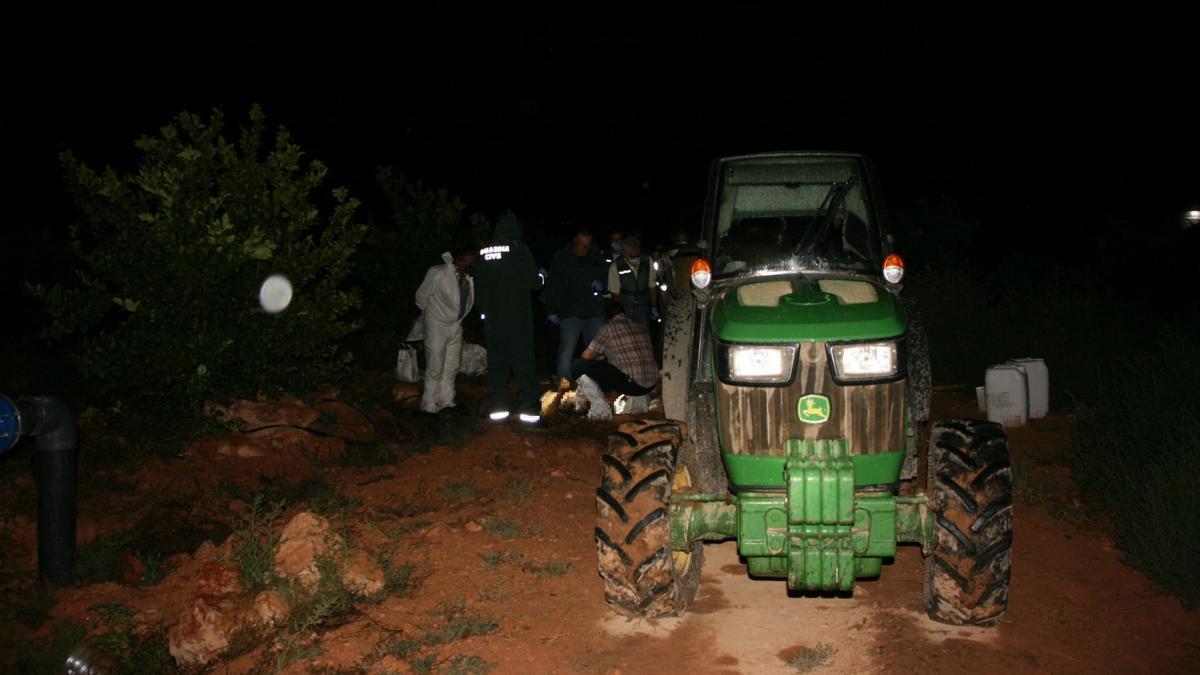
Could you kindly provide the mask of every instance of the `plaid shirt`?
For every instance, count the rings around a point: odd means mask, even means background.
[[[641,387],[653,387],[657,381],[659,369],[654,357],[649,334],[645,328],[635,324],[623,314],[619,314],[600,328],[589,347],[592,351],[604,355],[611,364]]]

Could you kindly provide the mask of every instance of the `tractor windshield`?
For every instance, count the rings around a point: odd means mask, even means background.
[[[724,166],[718,190],[713,257],[715,276],[720,277],[765,272],[830,270],[877,274],[882,260],[878,231],[872,220],[869,199],[863,184],[861,167],[856,157],[819,157],[756,158],[752,161],[732,161]]]

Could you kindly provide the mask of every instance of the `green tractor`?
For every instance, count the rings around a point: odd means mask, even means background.
[[[692,290],[672,298],[664,329],[663,401],[667,420],[624,423],[610,439],[603,461],[596,531],[599,571],[610,607],[623,614],[651,618],[683,613],[698,591],[704,542],[734,539],[752,577],[786,579],[788,591],[851,594],[857,578],[877,577],[900,543],[919,544],[926,557],[925,606],[932,619],[950,624],[995,625],[1006,610],[1011,561],[1012,491],[1007,440],[1000,425],[979,421],[947,421],[928,425],[930,386],[927,348],[916,312],[902,291],[903,261],[895,254],[870,164],[860,155],[820,153],[778,153],[725,158],[714,162],[704,220],[705,255],[692,265]]]

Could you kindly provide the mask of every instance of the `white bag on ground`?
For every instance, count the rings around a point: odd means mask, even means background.
[[[487,370],[487,353],[485,348],[481,345],[469,343],[464,343],[462,347],[462,353],[458,372],[468,376],[474,376],[486,374]]]
[[[418,362],[418,355],[416,349],[407,344],[402,344],[398,352],[396,370],[396,375],[397,379],[403,382],[414,383],[421,380],[421,375]]]

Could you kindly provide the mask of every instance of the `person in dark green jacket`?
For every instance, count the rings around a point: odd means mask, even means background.
[[[507,380],[511,369],[517,386],[519,419],[524,423],[535,424],[540,423],[540,400],[536,388],[533,325],[530,293],[541,287],[546,273],[538,269],[531,251],[522,240],[523,226],[511,211],[506,211],[497,221],[491,242],[481,249],[475,265],[476,305],[484,315],[485,335],[488,362],[489,416],[494,422],[509,418],[511,406],[507,390]]]
[[[603,323],[603,313],[600,307],[599,294],[603,290],[607,264],[600,251],[594,246],[592,232],[585,226],[578,226],[575,230],[572,242],[554,254],[551,265],[545,293],[548,320],[559,327],[559,342],[556,362],[557,376],[561,379],[571,379],[570,367],[581,336],[585,346],[590,344]]]

